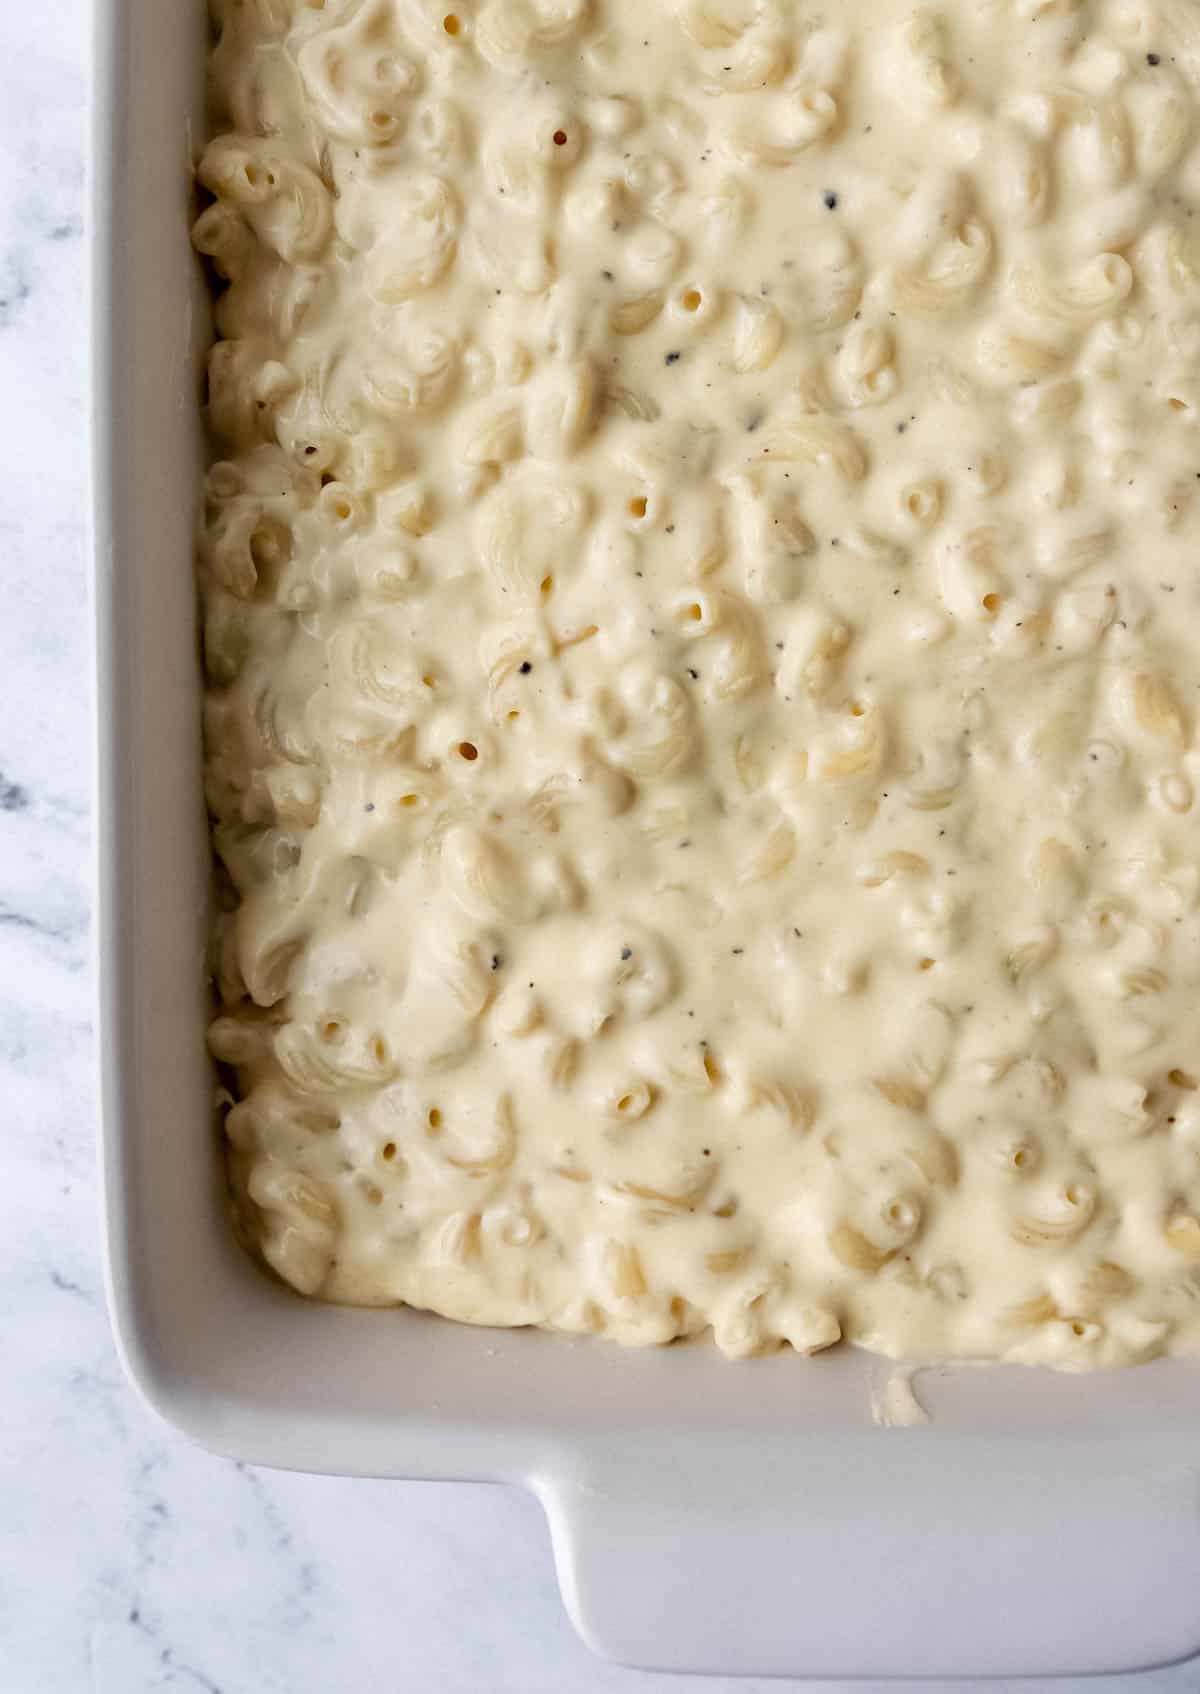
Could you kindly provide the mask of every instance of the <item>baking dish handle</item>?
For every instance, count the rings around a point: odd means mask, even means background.
[[[1139,1669],[1183,1659],[1200,1650],[1200,1476],[1177,1466],[1133,1461],[1116,1446],[1041,1444],[1019,1461],[1012,1450],[949,1438],[936,1429],[879,1431],[840,1445],[841,1462],[815,1461],[810,1443],[746,1442],[736,1476],[713,1469],[714,1449],[653,1441],[607,1451],[536,1479],[535,1488],[548,1514],[562,1595],[576,1628],[593,1650],[621,1663],[673,1671],[842,1678],[1061,1675]]]

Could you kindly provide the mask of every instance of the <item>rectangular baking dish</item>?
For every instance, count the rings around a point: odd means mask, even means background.
[[[1181,1659],[1200,1650],[1200,1373],[1173,1363],[1089,1378],[998,1368],[926,1373],[920,1391],[934,1418],[927,1428],[881,1430],[870,1415],[887,1367],[855,1352],[731,1365],[704,1345],[639,1353],[537,1333],[476,1330],[406,1312],[353,1311],[307,1304],[267,1279],[235,1247],[222,1207],[223,1175],[204,1040],[207,849],[200,775],[200,689],[191,562],[202,449],[198,412],[208,320],[203,281],[189,248],[190,166],[202,132],[204,0],[97,0],[93,153],[94,549],[98,739],[98,1012],[109,1299],[119,1349],[134,1386],[163,1417],[210,1448],[257,1464],[376,1477],[493,1479],[531,1487],[546,1506],[566,1605],[590,1645],[621,1662],[681,1670],[824,1676],[978,1676],[1123,1670]]]

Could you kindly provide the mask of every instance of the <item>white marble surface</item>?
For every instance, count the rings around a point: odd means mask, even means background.
[[[84,546],[83,132],[88,70],[89,0],[0,0],[0,431],[6,490],[0,516],[0,1318],[6,1346],[0,1405],[0,1687],[4,1694],[141,1694],[173,1688],[219,1694],[313,1694],[413,1690],[420,1694],[734,1693],[786,1685],[665,1678],[612,1668],[591,1658],[574,1637],[557,1600],[545,1524],[531,1499],[501,1488],[365,1483],[257,1472],[200,1453],[144,1413],[122,1379],[110,1341],[98,1264],[93,1066],[88,974],[89,641]],[[1170,1675],[1085,1685],[1092,1689],[1200,1689],[1200,1666]]]

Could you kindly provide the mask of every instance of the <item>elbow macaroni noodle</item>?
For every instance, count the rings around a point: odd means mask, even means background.
[[[960,8],[875,0],[660,0],[213,0],[216,135],[199,162],[195,244],[216,280],[202,576],[207,799],[220,866],[211,958],[233,1201],[242,1238],[302,1295],[658,1344],[708,1331],[729,1357],[854,1342],[903,1359],[990,1357],[1079,1369],[1200,1350],[1200,873],[1197,869],[1200,259],[1189,221],[1200,198],[1200,42],[1190,0],[986,0]]]

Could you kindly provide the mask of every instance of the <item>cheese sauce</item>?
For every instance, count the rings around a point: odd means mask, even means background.
[[[886,0],[438,0],[222,0],[213,67],[219,126],[197,172],[209,197],[195,236],[220,278],[208,411],[216,444],[203,549],[208,797],[222,870],[212,1050],[237,1080],[226,1122],[240,1231],[303,1294],[658,1343],[708,1330],[729,1356],[851,1341],[899,1358],[995,1357],[1081,1369],[1200,1349],[1200,932],[1195,723],[1200,697],[1200,149],[1200,14],[1185,0],[989,0],[932,10]]]

